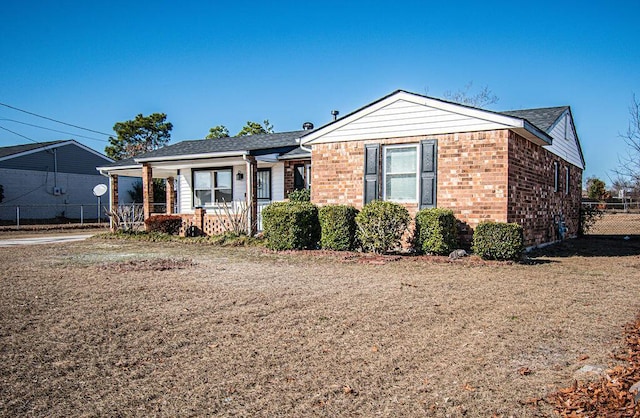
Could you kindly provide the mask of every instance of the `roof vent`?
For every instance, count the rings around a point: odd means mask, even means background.
[[[339,115],[339,111],[337,110],[332,110],[331,113],[332,116],[334,121],[337,120],[337,116]]]
[[[313,130],[314,128],[314,127],[313,123],[309,122],[304,122],[302,126],[303,130]]]

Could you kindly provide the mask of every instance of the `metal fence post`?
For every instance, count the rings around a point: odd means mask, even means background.
[[[19,206],[16,206],[16,225],[19,230],[20,224],[20,210]]]
[[[80,224],[83,225],[83,205],[80,205]]]

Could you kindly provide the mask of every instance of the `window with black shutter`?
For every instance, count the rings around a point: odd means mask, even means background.
[[[420,185],[420,209],[436,207],[437,166],[437,142],[435,139],[421,140]]]
[[[370,144],[365,146],[364,189],[364,205],[371,201],[379,199],[379,184],[380,146],[377,144]]]

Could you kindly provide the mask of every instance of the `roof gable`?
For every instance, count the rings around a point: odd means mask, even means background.
[[[416,136],[503,129],[513,129],[526,138],[540,145],[551,144],[551,139],[546,133],[525,119],[463,105],[399,90],[357,110],[346,116],[305,135],[302,139],[303,144],[340,142],[344,141]]]

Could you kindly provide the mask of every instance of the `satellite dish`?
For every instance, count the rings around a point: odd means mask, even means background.
[[[108,188],[105,184],[97,184],[93,189],[93,195],[99,197],[103,195],[107,192]]]

